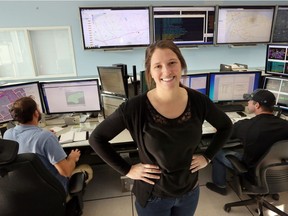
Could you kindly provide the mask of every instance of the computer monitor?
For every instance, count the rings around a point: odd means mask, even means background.
[[[280,76],[287,76],[288,78],[288,45],[287,43],[285,44],[267,44],[266,59],[265,69],[265,73],[270,74],[272,74]]]
[[[121,97],[127,98],[128,96],[128,89],[124,86],[127,86],[127,80],[124,76],[124,75],[123,71],[121,67],[105,66],[99,66],[97,67],[101,85],[101,89],[103,93],[109,94]]]
[[[83,40],[84,49],[118,48],[129,47],[146,46],[150,44],[150,24],[149,7],[108,7],[104,8],[98,7],[80,7],[80,18],[82,30]]]
[[[39,83],[37,82],[27,82],[29,83],[8,84],[0,86],[0,124],[8,122],[14,119],[12,117],[10,114],[9,110],[12,106],[14,102],[18,99],[26,96],[30,96],[35,100],[38,105],[41,112],[44,112],[42,103],[41,96],[39,89]]]
[[[162,40],[164,39],[173,40],[175,44],[180,46],[199,45],[206,45],[213,44],[214,40],[214,31],[215,11],[215,7],[211,6],[211,7],[153,7],[154,34],[154,41]]]
[[[148,91],[148,86],[146,81],[145,72],[146,71],[140,71],[140,92],[142,93],[146,93],[144,92]]]
[[[276,103],[283,111],[288,112],[288,79],[283,77],[265,77],[263,88],[268,90],[272,92],[275,95],[276,99]]]
[[[247,72],[211,72],[209,78],[209,93],[208,95],[211,100],[215,102],[231,102],[244,101],[242,94],[251,93],[259,87],[261,79],[261,71],[251,71]]]
[[[270,43],[272,28],[275,6],[219,6],[218,12],[217,29],[217,44],[238,44],[261,43]]]
[[[186,86],[193,89],[198,91],[206,95],[208,92],[208,88],[207,87],[209,74],[207,73],[204,73],[200,74],[192,74],[182,75],[181,79],[181,83]]]
[[[101,105],[100,92],[99,88],[98,79],[84,79],[82,80],[68,80],[45,82],[40,82],[40,85],[44,103],[47,114],[55,114],[74,113],[97,112],[101,111]]]
[[[272,40],[273,43],[284,43],[288,41],[288,27],[287,23],[288,11],[288,7],[279,6],[277,9],[276,19],[274,25],[273,35]]]

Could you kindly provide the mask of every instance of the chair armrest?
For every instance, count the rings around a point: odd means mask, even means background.
[[[247,168],[246,167],[238,158],[233,155],[226,155],[226,157],[231,163],[235,170],[238,174],[242,174],[248,172]]]
[[[83,191],[83,190],[85,186],[85,173],[81,172],[76,172],[78,173],[74,173],[69,180],[69,187],[68,189],[69,193],[73,195],[73,194],[78,193],[82,191]]]

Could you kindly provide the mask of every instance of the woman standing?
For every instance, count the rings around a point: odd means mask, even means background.
[[[194,90],[185,87],[180,84],[181,74],[187,70],[187,65],[178,47],[171,40],[156,41],[146,49],[145,74],[148,85],[154,88],[143,94],[135,97],[122,104],[115,112],[98,125],[91,135],[89,140],[91,146],[98,155],[108,164],[120,173],[134,180],[133,191],[136,197],[135,205],[139,216],[170,216],[175,215],[184,216],[193,215],[196,209],[199,197],[198,171],[206,166],[228,138],[231,131],[232,123],[225,113],[219,110],[208,97]],[[138,148],[140,163],[133,165],[129,164],[114,151],[109,141],[125,129],[128,129]],[[210,146],[202,155],[195,155],[195,151],[201,139],[202,133],[202,126],[204,119],[217,129]]]

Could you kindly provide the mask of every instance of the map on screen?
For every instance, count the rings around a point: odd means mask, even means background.
[[[96,9],[88,8],[80,8],[81,20],[84,43],[84,48],[99,48],[106,47],[125,46],[146,45],[150,43],[149,22],[149,13],[148,9],[114,9],[94,8]]]
[[[218,26],[217,39],[217,43],[237,43],[266,42],[270,42],[271,30],[273,21],[273,17],[274,11],[272,8],[262,9],[254,9],[232,8],[220,8],[219,11]]]
[[[38,84],[39,83],[21,83],[23,84],[15,85],[9,85],[1,86],[0,89],[0,123],[7,122],[14,119],[12,117],[10,114],[9,110],[17,99],[27,96],[32,96],[32,97],[36,102],[40,108],[40,109],[43,113],[43,110],[39,91]]]

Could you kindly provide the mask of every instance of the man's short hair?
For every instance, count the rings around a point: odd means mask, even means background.
[[[14,120],[18,121],[18,122],[23,124],[29,122],[33,120],[33,115],[35,111],[36,109],[37,111],[37,104],[33,99],[32,97],[23,97],[21,98],[16,100],[13,104],[10,110],[11,116],[12,116]]]

